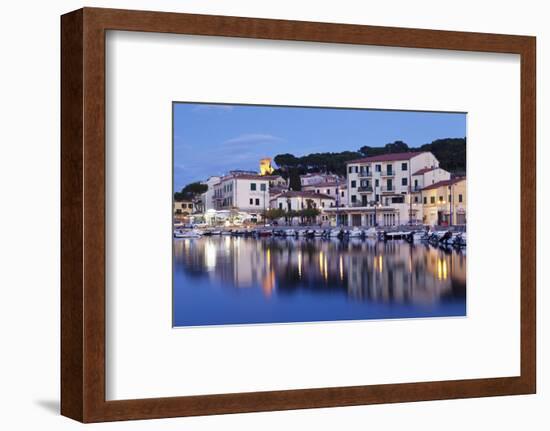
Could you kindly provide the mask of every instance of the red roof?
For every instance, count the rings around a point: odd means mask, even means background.
[[[413,176],[416,175],[420,175],[434,170],[439,169],[439,167],[427,167],[419,170],[412,174]]]
[[[375,162],[409,160],[414,157],[421,154],[426,153],[424,150],[420,152],[413,152],[393,153],[389,153],[376,156],[367,157],[353,160],[346,162],[346,164],[352,163],[367,162]]]
[[[422,190],[428,190],[435,189],[440,187],[452,185],[462,181],[466,181],[466,177],[456,177],[449,180],[445,180],[437,182],[428,186],[423,188]]]

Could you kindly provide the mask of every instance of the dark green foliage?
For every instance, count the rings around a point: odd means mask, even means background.
[[[284,217],[286,213],[283,209],[275,208],[271,209],[269,209],[262,213],[263,217],[269,220],[275,220]]]
[[[174,200],[177,201],[188,200],[192,200],[196,196],[206,192],[208,188],[208,186],[199,182],[195,182],[187,185],[179,192],[174,192]]]
[[[274,159],[278,166],[274,173],[282,176],[286,179],[290,178],[290,189],[295,190],[300,190],[299,175],[313,172],[334,173],[342,176],[346,176],[346,162],[357,158],[374,156],[391,153],[396,153],[412,151],[431,151],[439,161],[442,168],[456,174],[464,174],[466,170],[466,138],[446,138],[437,140],[416,148],[410,147],[403,141],[396,141],[381,147],[362,146],[358,152],[350,151],[345,151],[337,153],[315,153],[300,157],[289,154],[276,155]]]
[[[456,174],[466,174],[466,138],[447,138],[445,139],[438,139],[429,144],[422,145],[419,149],[423,151],[431,151],[438,160],[439,160],[441,168]]]
[[[345,164],[347,161],[362,157],[362,153],[350,151],[345,151],[338,153],[315,153],[300,157],[296,157],[289,154],[284,154],[275,156],[274,160],[278,167],[273,174],[280,174],[285,178],[290,178],[292,190],[300,190],[300,188],[293,188],[293,176],[298,176],[310,172],[316,172],[333,173],[341,175],[345,175]],[[294,184],[298,187],[299,179],[298,177],[298,183]]]
[[[301,189],[300,173],[306,173],[297,168],[290,168],[288,172],[289,178],[289,186],[291,190],[296,191],[300,191]]]

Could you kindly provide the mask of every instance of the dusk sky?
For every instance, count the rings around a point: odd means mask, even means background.
[[[460,138],[466,136],[466,114],[448,113],[317,108],[300,108],[235,105],[217,105],[178,103],[174,105],[174,190],[179,190],[190,182],[205,180],[211,175],[221,175],[233,169],[258,170],[259,159],[263,157],[274,157],[278,154],[289,153],[300,156],[316,152],[356,151],[364,145],[381,146],[399,140],[406,142],[412,148],[440,138]]]

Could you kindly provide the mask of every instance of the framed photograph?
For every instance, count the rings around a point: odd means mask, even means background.
[[[62,127],[61,412],[81,422],[93,422],[536,393],[535,258],[536,254],[535,37],[123,10],[85,8],[61,16]]]

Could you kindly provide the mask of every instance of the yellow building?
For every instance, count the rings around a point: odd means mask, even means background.
[[[424,224],[445,226],[454,225],[466,225],[467,218],[466,214],[467,208],[467,196],[466,177],[458,177],[447,180],[437,182],[426,187],[421,190],[422,208],[422,220]]]

